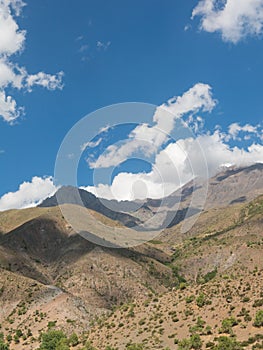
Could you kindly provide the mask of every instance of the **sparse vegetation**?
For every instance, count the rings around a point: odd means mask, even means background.
[[[47,231],[43,217],[37,217],[28,225],[21,219],[14,218],[15,223],[24,222],[27,234],[21,231],[24,239],[20,241],[25,260],[19,255],[17,266],[14,258],[0,256],[0,302],[4,302],[6,314],[1,320],[0,350],[22,348],[27,350],[31,348],[43,350],[115,350],[184,349],[239,350],[247,348],[253,350],[262,348],[263,307],[263,292],[262,287],[263,265],[261,260],[263,245],[262,226],[263,196],[250,202],[238,203],[232,206],[205,210],[200,216],[200,221],[186,236],[180,235],[180,226],[170,227],[163,235],[138,248],[117,250],[101,249],[97,260],[97,250],[87,242],[74,235],[68,236],[61,213],[55,209],[42,210],[51,223]],[[42,242],[35,242],[34,253],[26,239],[42,229],[46,232],[52,232],[52,237],[44,237]],[[35,257],[35,252],[44,256]],[[14,225],[10,221],[5,227]],[[64,254],[69,251],[69,258]],[[69,249],[74,245],[73,252]]]

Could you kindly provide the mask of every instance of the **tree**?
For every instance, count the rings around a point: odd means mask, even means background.
[[[66,345],[62,340],[64,339],[66,340],[67,338],[65,334],[61,331],[53,330],[51,330],[46,333],[43,333],[41,336],[41,344],[39,349],[42,350],[68,350],[69,348],[70,347],[65,348],[65,344]]]

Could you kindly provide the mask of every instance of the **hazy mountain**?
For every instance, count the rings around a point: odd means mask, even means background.
[[[44,200],[40,207],[49,207],[56,206],[58,201],[62,204],[68,203],[83,206],[98,212],[129,227],[133,227],[149,221],[149,227],[145,225],[144,228],[152,228],[159,229],[175,225],[184,220],[185,216],[191,216],[205,209],[218,207],[251,200],[262,193],[263,183],[263,164],[256,164],[251,166],[242,168],[228,168],[207,181],[196,179],[196,181],[191,181],[187,184],[167,197],[160,199],[145,199],[145,201],[121,201],[101,199],[82,189],[78,189],[69,186],[60,188],[57,193],[53,196]]]
[[[86,208],[91,209],[113,220],[116,220],[128,227],[132,227],[139,224],[140,220],[130,215],[120,212],[115,211],[104,205],[102,201],[93,194],[82,189],[78,189],[74,187],[70,186],[63,186],[57,191],[55,195],[44,200],[38,207],[52,207],[57,206],[59,201],[59,205],[66,204],[72,204],[82,206]]]

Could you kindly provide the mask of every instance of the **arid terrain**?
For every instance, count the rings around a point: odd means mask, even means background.
[[[60,344],[49,348],[58,350],[75,349],[121,350],[160,349],[256,349],[263,348],[263,189],[263,166],[259,164],[248,168],[226,170],[209,181],[207,200],[204,208],[196,207],[190,217],[199,215],[193,227],[188,232],[183,233],[184,218],[194,193],[202,190],[190,183],[166,199],[162,204],[164,212],[173,213],[173,206],[181,196],[179,211],[159,236],[148,242],[132,248],[107,248],[90,242],[74,232],[71,226],[65,219],[54,198],[48,199],[39,207],[20,210],[0,212],[0,320],[3,342],[12,349],[49,349],[43,345],[43,335],[63,331]],[[103,207],[93,195],[87,195],[86,210],[92,218],[111,227],[132,226],[153,216],[159,203],[149,199],[138,209],[134,210],[132,203],[111,203],[111,208],[103,212]],[[70,210],[79,204],[66,199],[64,205]]]

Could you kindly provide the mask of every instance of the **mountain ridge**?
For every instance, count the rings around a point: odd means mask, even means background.
[[[163,229],[157,237],[138,246],[116,249],[95,244],[76,233],[58,206],[11,210],[0,213],[0,322],[5,338],[11,336],[10,346],[12,350],[35,350],[39,345],[39,333],[62,329],[68,336],[75,331],[83,342],[90,341],[96,350],[105,350],[107,345],[114,349],[125,350],[131,343],[142,344],[141,349],[180,349],[178,344],[198,333],[202,343],[201,349],[207,348],[207,343],[214,350],[221,335],[227,336],[234,334],[240,349],[253,349],[253,345],[261,343],[256,336],[263,329],[254,325],[256,315],[262,308],[263,288],[262,283],[263,265],[262,260],[263,238],[263,200],[262,167],[257,165],[237,171],[223,172],[210,180],[211,191],[207,198],[216,200],[214,206],[206,206],[197,214],[197,221],[185,234],[181,230],[184,220],[180,217],[171,225]],[[91,209],[83,208],[90,216],[107,227],[123,227],[121,223]],[[193,192],[201,190],[190,183],[182,189],[183,198],[179,211],[187,212]],[[221,331],[223,321],[233,316],[238,323],[225,333]],[[148,200],[149,209],[154,216],[159,204],[157,200]],[[163,208],[173,215],[173,208],[167,200]],[[17,330],[21,330],[25,338],[19,337],[19,342],[15,342]],[[205,323],[205,327],[196,326],[200,317]],[[248,192],[243,200],[237,200],[244,191]],[[71,209],[78,204],[61,204]],[[175,203],[179,196],[178,191],[171,200]],[[81,342],[74,349],[83,349]],[[29,328],[32,334],[27,336]],[[253,338],[253,343],[248,342]]]
[[[153,223],[153,228],[161,229],[175,225],[184,220],[186,216],[191,216],[199,213],[207,208],[224,206],[239,202],[245,202],[251,200],[261,193],[263,186],[263,163],[257,163],[247,167],[232,167],[222,171],[213,177],[207,180],[196,179],[189,182],[168,196],[161,199],[154,199],[148,198],[144,200],[132,201],[123,201],[109,200],[97,197],[93,194],[85,190],[70,186],[62,186],[53,196],[45,199],[38,207],[51,207],[60,204],[70,203],[94,210],[129,227],[139,227],[149,220]],[[153,221],[153,216],[157,217]]]

